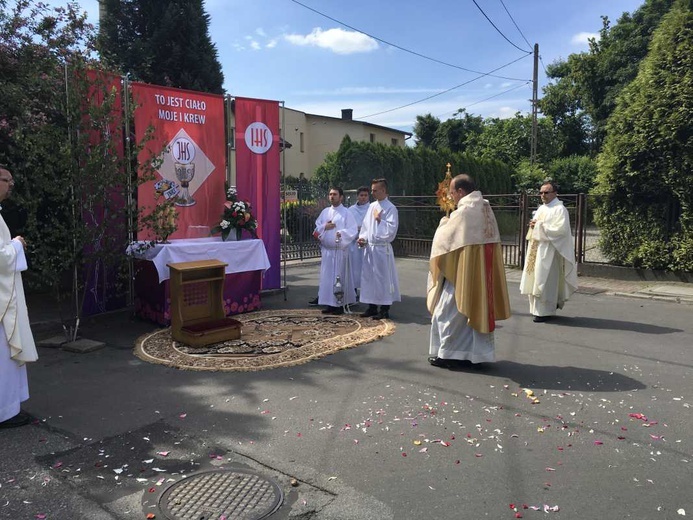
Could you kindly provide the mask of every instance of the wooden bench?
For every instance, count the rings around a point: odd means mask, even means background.
[[[170,271],[171,307],[171,331],[174,339],[193,347],[203,347],[210,344],[241,338],[241,322],[225,316],[223,293],[226,263],[216,260],[202,260],[200,261],[173,263],[168,264]]]

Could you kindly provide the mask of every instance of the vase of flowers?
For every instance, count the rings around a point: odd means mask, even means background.
[[[252,214],[251,204],[247,201],[238,200],[237,192],[235,187],[229,187],[226,192],[226,199],[223,212],[220,218],[219,224],[212,229],[212,233],[221,233],[222,240],[240,240],[244,229],[248,231],[254,238],[257,238],[256,231],[258,225],[257,220]]]

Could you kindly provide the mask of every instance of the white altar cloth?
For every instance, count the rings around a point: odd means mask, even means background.
[[[139,259],[153,261],[158,273],[160,283],[170,278],[169,263],[173,263],[215,259],[227,263],[225,270],[226,274],[260,270],[265,271],[271,266],[263,241],[259,239],[253,239],[237,241],[224,241],[219,237],[208,237],[210,238],[186,239],[175,239],[166,244],[157,244],[143,251],[138,251],[145,242],[135,242],[128,246],[127,253]]]

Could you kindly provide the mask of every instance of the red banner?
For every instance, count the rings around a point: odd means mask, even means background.
[[[125,202],[122,195],[126,176],[122,171],[122,175],[110,174],[107,180],[101,177],[89,176],[83,178],[87,191],[98,192],[103,184],[109,187],[110,194],[107,201],[82,205],[82,218],[86,227],[92,232],[93,240],[84,247],[84,256],[87,261],[83,272],[85,286],[82,312],[85,317],[122,307],[125,303],[123,296],[116,291],[117,273],[113,266],[104,264],[104,258],[99,256],[103,250],[121,249],[127,238],[127,220],[124,212]],[[83,164],[83,168],[100,168],[104,161],[110,161],[116,166],[123,168],[122,159],[124,154],[123,143],[122,94],[121,80],[119,76],[104,71],[88,70],[86,74],[89,84],[83,117],[81,123],[81,129],[87,129],[87,139],[89,147],[90,164]]]
[[[225,199],[224,185],[226,177],[226,149],[224,125],[224,103],[223,96],[132,82],[132,95],[137,107],[134,116],[136,140],[141,143],[150,125],[154,128],[154,138],[147,143],[139,156],[139,164],[144,164],[154,156],[160,157],[155,180],[140,184],[138,191],[138,207],[147,215],[156,204],[155,195],[158,191],[168,198],[177,196],[176,209],[179,215],[176,232],[169,238],[187,238],[189,226],[213,226],[218,224]],[[154,238],[146,230],[138,232],[138,240],[150,240]]]
[[[236,97],[235,101],[236,182],[239,199],[250,201],[254,213],[258,219],[258,236],[263,240],[271,265],[270,269],[266,272],[263,284],[264,289],[281,288],[280,265],[281,246],[280,241],[281,218],[280,213],[280,140],[279,105],[277,101],[264,100]]]

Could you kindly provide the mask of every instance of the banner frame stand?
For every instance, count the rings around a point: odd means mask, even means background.
[[[121,76],[122,88],[122,101],[124,132],[124,142],[126,162],[125,166],[127,176],[126,191],[127,217],[128,221],[127,226],[127,236],[128,244],[134,243],[135,237],[135,225],[133,217],[134,198],[133,196],[132,163],[131,125],[130,116],[130,73]],[[127,306],[134,309],[135,290],[134,285],[135,274],[134,269],[134,258],[129,255],[128,262],[128,283]]]
[[[285,131],[285,101],[280,101],[281,111],[280,147],[282,145],[281,154],[281,180],[283,191],[280,200],[284,201],[282,212],[282,220],[284,233],[282,237],[283,247],[283,256],[282,260],[283,276],[283,282],[282,287],[284,295],[284,301],[287,301],[287,229],[286,212],[287,214],[286,203],[286,147],[284,146],[286,142]]]

